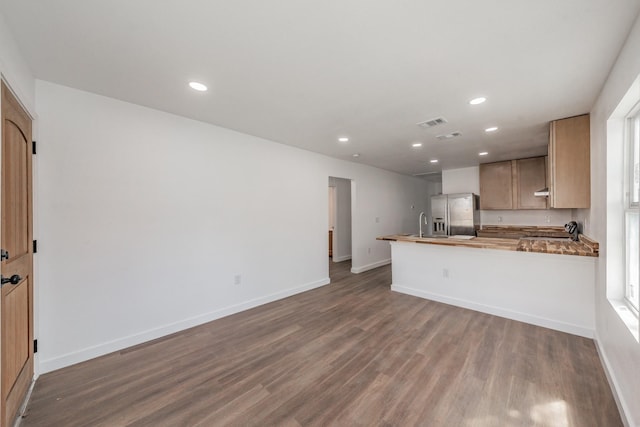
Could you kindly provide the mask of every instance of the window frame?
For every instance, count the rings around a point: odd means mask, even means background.
[[[640,135],[640,101],[629,111],[626,117],[624,142],[625,146],[624,154],[625,160],[624,204],[623,215],[624,233],[625,237],[624,246],[624,264],[625,274],[624,299],[629,308],[637,318],[639,317],[640,303],[640,285],[638,276],[635,278],[636,286],[635,295],[632,295],[630,259],[630,253],[631,237],[629,227],[630,216],[640,216],[640,201],[632,201],[632,192],[634,188],[635,170],[635,157],[640,149],[640,145],[636,147],[639,143]],[[638,245],[639,241],[634,243]]]

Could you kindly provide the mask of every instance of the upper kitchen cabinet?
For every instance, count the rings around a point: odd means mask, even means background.
[[[514,189],[516,192],[516,209],[548,209],[548,202],[546,197],[534,196],[535,192],[546,186],[546,174],[547,176],[546,165],[547,161],[546,157],[535,157],[515,160],[516,170],[514,177]]]
[[[480,209],[488,210],[537,209],[547,209],[547,201],[546,197],[537,197],[533,194],[538,190],[546,186],[546,157],[536,157],[484,164],[480,164]]]
[[[549,186],[549,206],[555,208],[590,208],[590,120],[588,114],[554,121],[550,125],[549,164],[548,182]]]
[[[482,164],[479,167],[480,195],[480,210],[508,210],[514,208],[513,199],[513,189],[512,178],[513,174],[512,167],[512,161],[501,162]]]

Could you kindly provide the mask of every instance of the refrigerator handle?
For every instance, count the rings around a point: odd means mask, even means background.
[[[450,223],[451,219],[450,218],[450,207],[449,202],[447,199],[446,210],[446,235],[449,236],[450,236]]]

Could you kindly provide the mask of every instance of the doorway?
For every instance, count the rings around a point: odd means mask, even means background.
[[[351,260],[352,252],[352,180],[335,177],[329,177],[329,237],[329,258],[333,263]]]
[[[31,119],[3,81],[1,87],[2,150],[1,173],[1,229],[0,244],[2,249],[1,258],[2,284],[0,290],[0,316],[1,328],[0,353],[1,425],[12,425],[32,381],[34,369],[33,324],[33,268],[32,211],[32,126]]]

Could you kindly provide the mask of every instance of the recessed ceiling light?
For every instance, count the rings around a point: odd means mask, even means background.
[[[493,132],[498,130],[498,127],[497,127],[493,126],[495,127],[490,127],[485,129],[485,132]]]
[[[476,105],[484,103],[486,100],[486,98],[484,97],[477,97],[479,98],[475,98],[469,101],[469,104],[474,105]]]
[[[480,151],[479,156],[484,156],[488,155],[488,152],[481,152]]]
[[[422,147],[422,143],[414,143],[413,142],[412,147],[417,148]]]
[[[360,157],[360,154],[359,153],[355,153],[352,155],[355,159],[356,158]]]
[[[207,86],[203,84],[198,82],[192,81],[193,82],[189,82],[189,86],[193,89],[197,91],[203,92],[208,90]]]
[[[437,159],[434,159],[430,160],[430,163],[438,163],[438,160]]]
[[[339,137],[338,140],[340,142],[348,142],[349,140],[349,138],[347,137]]]

